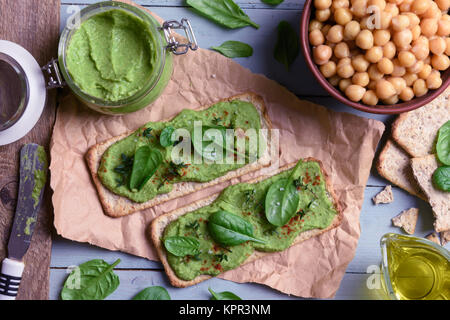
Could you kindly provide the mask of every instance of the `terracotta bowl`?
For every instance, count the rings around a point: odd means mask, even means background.
[[[314,62],[312,56],[312,48],[309,43],[308,29],[312,10],[313,10],[313,0],[306,0],[304,6],[301,20],[300,39],[302,50],[308,66],[311,71],[322,87],[332,96],[341,102],[351,107],[366,112],[380,114],[396,114],[405,112],[419,108],[433,100],[445,90],[450,84],[450,68],[441,74],[443,82],[440,88],[434,90],[430,90],[426,95],[412,99],[411,101],[399,103],[392,105],[381,105],[371,106],[349,100],[338,88],[333,87],[321,73],[318,67]]]

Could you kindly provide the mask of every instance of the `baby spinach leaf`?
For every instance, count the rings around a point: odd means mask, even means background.
[[[134,296],[132,300],[171,300],[171,298],[168,292],[164,287],[158,286],[152,286],[154,287],[149,287],[144,289],[141,291],[135,296]]]
[[[273,225],[279,227],[283,226],[296,214],[299,201],[299,194],[293,182],[294,181],[293,176],[301,161],[299,161],[289,177],[286,179],[280,179],[271,185],[266,195],[265,204],[265,211],[267,220]]]
[[[277,5],[281,4],[284,0],[260,0],[264,3],[271,5]]]
[[[434,183],[436,187],[443,191],[450,192],[450,166],[442,166],[437,168],[433,174],[432,178]]]
[[[100,259],[94,259],[80,265],[73,270],[65,281],[64,286],[61,292],[61,298],[64,300],[102,300],[104,299],[116,290],[120,283],[118,276],[113,272],[113,268],[120,262],[120,258],[111,265]]]
[[[179,257],[183,257],[189,255],[195,256],[200,253],[199,248],[200,244],[198,240],[194,238],[190,237],[178,236],[173,236],[171,237],[167,237],[164,241],[164,245],[168,252],[174,255]]]
[[[187,4],[192,7],[201,14],[207,18],[208,18],[223,26],[234,29],[235,28],[239,28],[247,26],[251,26],[255,28],[259,28],[259,25],[252,21],[233,0],[187,0]]]
[[[277,40],[274,51],[274,58],[279,62],[285,65],[286,69],[289,70],[291,65],[299,54],[300,50],[299,41],[299,37],[297,33],[287,21],[281,21],[278,26],[278,35]]]
[[[218,243],[225,246],[233,246],[249,241],[264,243],[264,241],[254,237],[253,232],[253,226],[251,223],[237,215],[224,211],[217,211],[210,216],[208,220],[208,228],[213,239]]]
[[[211,50],[212,49],[219,52],[225,56],[231,58],[244,57],[248,57],[252,56],[253,52],[253,48],[249,45],[245,43],[238,41],[234,41],[230,40],[223,43],[219,46],[215,47],[211,47]]]
[[[173,127],[169,126],[166,126],[162,131],[160,135],[160,142],[161,146],[166,147],[171,146],[173,145],[175,141],[172,140],[172,135],[175,130]]]
[[[142,146],[137,149],[134,158],[133,166],[130,179],[130,183],[129,187],[134,193],[142,189],[142,188],[148,181],[153,175],[161,164],[163,159],[163,157],[159,151],[148,146]]]
[[[436,150],[438,159],[444,164],[446,165],[450,165],[450,120],[443,125],[441,127],[438,132],[438,136],[436,146]]]
[[[215,292],[210,288],[208,288],[208,289],[211,294],[212,295],[211,300],[242,300],[240,297],[231,292],[227,291],[217,293]]]

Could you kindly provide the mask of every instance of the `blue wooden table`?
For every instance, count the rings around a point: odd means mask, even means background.
[[[341,104],[329,96],[319,85],[310,73],[300,54],[289,73],[273,59],[273,49],[276,38],[276,27],[281,20],[287,20],[294,28],[299,26],[304,0],[286,0],[277,7],[266,5],[259,0],[240,0],[236,1],[252,19],[261,26],[258,30],[250,27],[234,30],[225,29],[196,14],[187,7],[184,0],[142,0],[137,2],[166,20],[186,18],[190,19],[201,47],[206,48],[220,44],[226,40],[239,40],[249,44],[255,49],[251,58],[238,58],[236,61],[256,73],[261,73],[282,84],[301,98],[316,102],[334,110],[352,113],[382,121],[387,125],[386,136],[390,129],[389,125],[395,116],[376,115],[360,112]],[[118,252],[114,252],[82,243],[73,242],[55,235],[53,241],[50,275],[50,299],[59,299],[60,291],[71,267],[92,259],[100,258],[111,263],[120,257],[121,263],[114,269],[120,280],[120,287],[107,299],[130,299],[138,292],[148,286],[159,285],[168,289],[172,299],[209,299],[208,286],[217,291],[233,291],[244,299],[298,299],[259,284],[239,284],[219,279],[213,279],[192,287],[182,289],[170,287],[160,263]],[[384,299],[381,289],[372,288],[372,273],[381,260],[379,240],[383,234],[390,232],[403,233],[400,229],[392,226],[391,218],[405,209],[417,207],[421,210],[415,234],[417,236],[425,236],[432,231],[434,218],[428,204],[398,188],[393,188],[395,200],[392,204],[374,206],[371,199],[376,194],[381,191],[388,182],[379,176],[373,167],[365,192],[365,198],[360,217],[361,235],[354,259],[349,265],[335,299]],[[61,7],[61,28],[76,7],[81,8],[88,4],[98,2],[93,0],[63,0]]]

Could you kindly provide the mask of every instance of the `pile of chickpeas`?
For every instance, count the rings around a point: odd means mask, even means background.
[[[314,0],[314,9],[309,25],[309,41],[312,48],[313,59],[323,75],[332,85],[339,88],[352,101],[372,105],[382,104],[391,105],[425,95],[430,90],[439,88],[442,84],[441,73],[450,66],[450,17],[448,13],[450,0]]]

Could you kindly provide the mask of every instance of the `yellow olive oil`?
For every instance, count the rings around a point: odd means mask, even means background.
[[[450,300],[450,254],[448,250],[428,240],[414,237],[390,233],[383,236],[381,240],[382,254],[382,270],[385,289],[391,298],[403,300]]]

